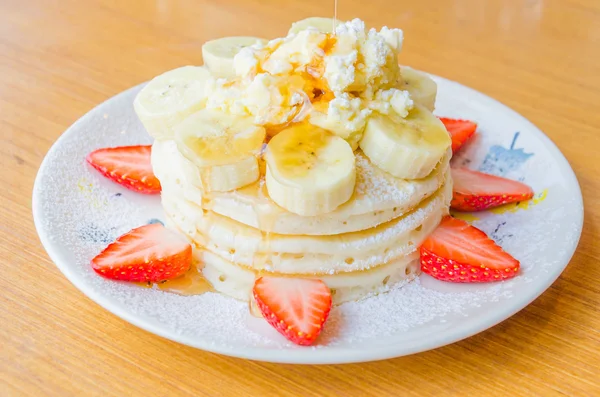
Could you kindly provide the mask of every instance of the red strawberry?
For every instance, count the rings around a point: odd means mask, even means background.
[[[265,319],[276,329],[290,341],[299,345],[311,345],[319,334],[329,314],[332,304],[331,293],[325,283],[319,280],[310,279],[279,277],[261,277],[256,280],[253,291],[254,298]]]
[[[91,261],[92,268],[99,274],[110,279],[138,282],[156,282],[175,278],[186,272],[192,264],[192,250],[190,245],[183,237],[159,224],[148,224],[134,229],[116,239]]]
[[[422,244],[420,250],[421,270],[439,280],[453,282],[486,282],[507,279],[515,276],[520,268],[520,263],[500,247],[481,230],[461,220],[446,216],[438,227]]]
[[[153,172],[150,159],[151,149],[151,145],[141,146],[130,146],[98,149],[87,156],[86,161],[105,176],[127,188],[141,193],[150,194],[155,194],[160,193],[161,189],[160,182],[155,176]]]
[[[438,117],[442,122],[451,136],[452,144],[452,151],[455,152],[476,132],[477,124],[471,121],[465,120],[447,118],[443,117]]]
[[[459,211],[479,211],[502,205],[509,203],[529,200],[533,197],[534,193],[530,187],[520,182],[464,168],[453,168],[451,172],[453,181],[453,197],[451,203],[452,208]]]

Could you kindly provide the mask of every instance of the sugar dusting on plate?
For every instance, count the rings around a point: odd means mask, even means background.
[[[104,279],[95,274],[89,266],[90,259],[116,237],[134,227],[164,218],[158,197],[141,196],[105,180],[84,163],[85,155],[96,148],[151,142],[134,116],[130,103],[136,91],[129,91],[104,104],[77,122],[50,152],[40,172],[36,194],[39,194],[41,227],[47,231],[54,247],[68,258],[68,270],[82,279],[86,289],[92,289],[130,313],[166,331],[206,341],[211,345],[227,346],[292,347],[286,341],[256,327],[248,327],[248,304],[214,293],[192,296],[181,296],[154,289],[146,289]],[[420,333],[426,323],[430,332],[441,332],[468,317],[495,307],[512,298],[542,273],[536,270],[551,269],[559,264],[559,255],[549,257],[540,253],[556,245],[557,225],[571,224],[571,228],[561,231],[561,245],[578,239],[577,223],[567,221],[573,213],[566,202],[560,202],[562,184],[544,186],[549,189],[548,199],[526,211],[500,214],[482,214],[476,224],[522,262],[522,275],[505,282],[481,285],[450,285],[437,282],[425,276],[383,294],[357,302],[346,303],[333,310],[317,347],[346,346],[387,337]],[[537,168],[529,164],[526,172],[540,172]],[[535,162],[539,155],[528,161]]]

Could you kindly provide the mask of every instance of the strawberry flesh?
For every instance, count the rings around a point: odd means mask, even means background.
[[[87,162],[106,177],[127,188],[145,194],[158,194],[161,190],[160,182],[153,173],[150,157],[151,153],[151,145],[139,145],[137,146],[129,146],[99,149],[89,154],[86,158]]]
[[[477,128],[477,124],[474,122],[468,120],[454,119],[443,117],[438,117],[442,122],[451,136],[452,144],[452,149],[453,153],[460,149],[465,143],[475,132]]]
[[[423,243],[420,248],[420,254],[421,268],[423,272],[443,281],[468,283],[477,282],[487,282],[507,279],[515,276],[519,271],[520,263],[492,240],[481,230],[461,220],[446,216],[438,227]]]
[[[480,211],[506,204],[514,202],[526,201],[532,198],[534,194],[533,190],[528,186],[520,182],[464,168],[453,168],[451,172],[453,181],[453,197],[451,203],[451,208],[460,211]]]
[[[276,330],[293,343],[300,345],[311,345],[319,335],[328,316],[331,308],[332,302],[330,290],[323,281],[310,279],[279,277],[261,277],[256,280],[253,290],[253,296],[263,316]]]
[[[156,282],[176,278],[184,274],[190,267],[192,263],[192,250],[190,245],[183,237],[159,224],[148,224],[134,229],[116,239],[91,261],[92,268],[99,274],[107,278],[126,281],[139,282]]]

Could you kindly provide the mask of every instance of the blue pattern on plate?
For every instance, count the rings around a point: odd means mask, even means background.
[[[115,232],[116,232],[117,228],[113,227],[102,228],[95,224],[91,223],[79,229],[78,233],[81,240],[86,242],[97,243],[102,243],[107,244],[111,243],[116,240],[117,236]],[[164,222],[156,218],[152,218],[147,221],[147,224],[154,224],[158,223],[164,226]]]
[[[81,240],[88,242],[99,243],[103,243],[107,244],[113,242],[117,236],[115,234],[116,228],[112,227],[105,229],[101,229],[98,225],[94,224],[89,224],[79,229],[78,233]]]
[[[499,145],[495,145],[490,148],[483,162],[479,167],[479,171],[486,173],[500,176],[504,176],[508,173],[517,169],[531,157],[534,153],[526,153],[523,148],[515,149],[515,145],[520,132],[515,132],[512,142],[509,149]]]

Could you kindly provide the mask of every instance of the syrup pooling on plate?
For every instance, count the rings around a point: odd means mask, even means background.
[[[143,288],[151,288],[154,286],[163,291],[185,296],[199,295],[208,292],[214,291],[214,289],[202,274],[202,272],[195,263],[185,274],[177,278],[156,283],[147,282],[137,283],[131,283]]]
[[[168,280],[157,284],[157,287],[161,290],[174,293],[181,295],[197,295],[213,291],[215,290],[210,283],[204,278],[200,269],[194,264],[187,273],[180,277],[172,280]]]

